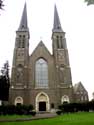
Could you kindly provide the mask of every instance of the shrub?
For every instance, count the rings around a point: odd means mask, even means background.
[[[34,116],[36,115],[36,112],[35,111],[31,111],[31,115]]]
[[[60,110],[56,111],[57,116],[58,115],[61,115],[62,111]]]
[[[69,113],[74,112],[83,111],[88,112],[89,110],[93,110],[94,112],[94,102],[86,102],[82,103],[75,103],[63,104],[59,106],[59,109],[64,113]]]
[[[11,115],[15,114],[20,115],[26,115],[31,114],[29,115],[34,115],[34,113],[31,113],[33,109],[33,106],[31,105],[26,106],[28,105],[16,105],[18,106],[12,105],[3,105],[1,106],[0,107],[0,115],[8,115],[6,114]],[[35,114],[36,114],[36,113],[35,112]]]

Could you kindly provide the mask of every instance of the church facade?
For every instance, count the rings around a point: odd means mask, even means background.
[[[18,104],[22,104],[27,105],[32,104],[36,111],[50,111],[54,109],[57,109],[59,105],[65,102],[75,102],[76,100],[74,92],[74,88],[72,84],[71,70],[69,62],[69,58],[68,51],[66,43],[65,33],[62,28],[61,25],[58,13],[56,6],[55,5],[54,12],[54,23],[52,31],[52,51],[53,51],[52,55],[41,40],[38,45],[32,53],[33,54],[29,55],[29,41],[30,35],[27,20],[27,15],[26,4],[25,4],[19,28],[16,32],[15,46],[14,48],[13,61],[11,77],[11,83],[9,95],[9,103],[17,105]],[[88,93],[86,93],[87,99],[84,101],[88,101]]]

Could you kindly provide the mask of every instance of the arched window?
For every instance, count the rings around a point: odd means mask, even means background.
[[[43,88],[47,88],[48,86],[48,65],[46,61],[42,58],[41,58],[37,60],[35,66],[35,75],[36,87]]]
[[[19,38],[18,43],[18,48],[21,48],[21,40]]]
[[[17,41],[18,41],[18,48],[21,48],[21,40],[22,36],[20,34],[19,37]]]
[[[25,40],[23,38],[22,44],[22,48],[25,48]]]
[[[60,66],[59,73],[59,75],[60,83],[64,83],[65,71],[64,66]]]
[[[25,48],[25,35],[23,35],[22,44],[22,48]]]
[[[57,38],[57,48],[59,48],[59,36],[55,37]]]
[[[65,96],[62,96],[61,100],[61,104],[65,103],[69,103],[70,101],[68,96],[67,95],[63,95]]]
[[[15,100],[14,104],[17,105],[22,105],[23,103],[23,98],[19,96],[15,98]]]
[[[19,35],[19,37],[17,41],[19,42],[17,42],[18,44],[18,48],[25,48],[25,35],[21,36],[23,35]]]
[[[62,36],[60,36],[61,48],[65,48],[63,46],[63,40]]]

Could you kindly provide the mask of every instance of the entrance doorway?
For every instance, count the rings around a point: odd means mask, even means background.
[[[46,102],[39,102],[39,111],[46,111]]]
[[[23,98],[19,96],[15,98],[15,100],[14,104],[17,105],[22,105],[23,103]]]
[[[67,95],[63,95],[65,96],[62,96],[61,101],[62,105],[64,103],[69,103],[70,101],[69,102],[69,97]]]
[[[37,94],[36,99],[36,103],[35,101],[36,107],[36,112],[43,111],[49,111],[50,109],[49,98],[47,94],[43,92],[41,92]]]

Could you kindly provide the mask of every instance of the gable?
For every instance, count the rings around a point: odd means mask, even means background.
[[[82,83],[80,82],[76,84],[75,83],[74,90],[76,92],[87,92]]]
[[[33,52],[32,53],[30,57],[30,59],[34,58],[35,59],[41,58],[41,57],[47,60],[49,59],[47,58],[52,59],[53,56],[52,56],[42,41],[37,45],[37,46]]]

